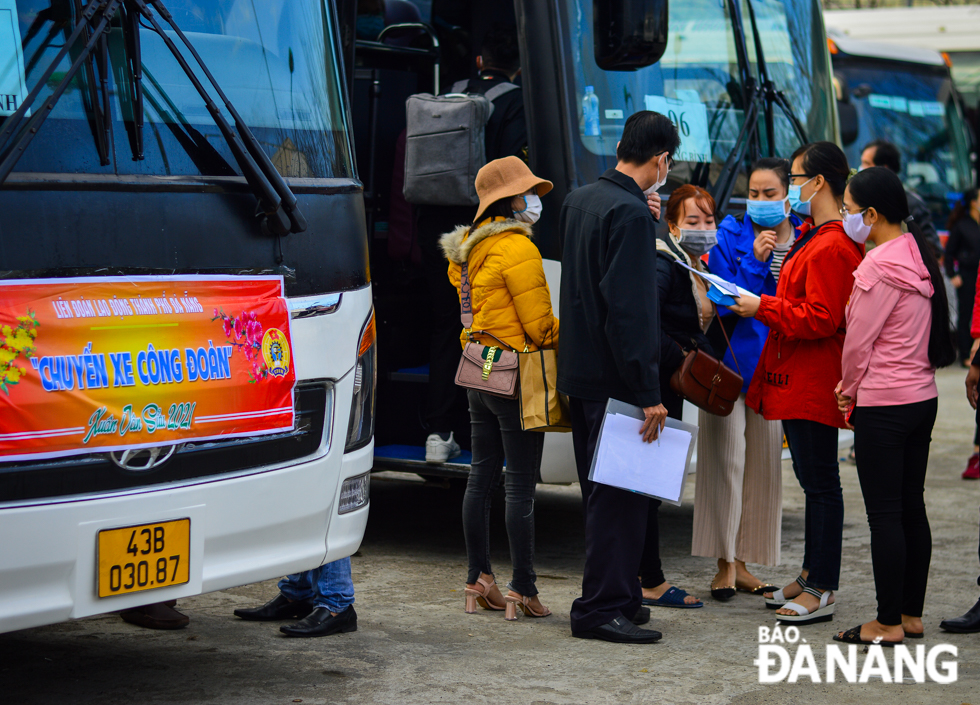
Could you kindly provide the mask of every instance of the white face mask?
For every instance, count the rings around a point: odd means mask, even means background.
[[[679,228],[678,244],[689,253],[696,257],[699,257],[711,250],[717,243],[717,230],[703,230]]]
[[[647,196],[657,191],[665,185],[669,171],[670,170],[665,168],[665,172],[663,178],[655,183],[650,187],[642,192]],[[663,154],[664,159],[666,160],[667,156],[666,154]],[[658,173],[659,171],[660,162],[658,160]]]
[[[514,217],[518,220],[530,224],[537,222],[543,210],[543,205],[539,196],[533,193],[520,196],[524,202],[524,209],[519,211],[514,211]]]
[[[843,229],[850,239],[859,244],[864,244],[867,240],[873,227],[863,221],[865,210],[860,213],[849,213],[844,216],[843,225]]]

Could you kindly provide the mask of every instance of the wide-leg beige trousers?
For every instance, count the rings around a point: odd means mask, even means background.
[[[699,416],[698,453],[693,530],[692,555],[720,558],[732,563],[736,559],[755,564],[778,565],[780,557],[782,502],[781,474],[782,427],[780,421],[768,421],[746,406],[743,393],[729,416],[721,417],[700,410]]]

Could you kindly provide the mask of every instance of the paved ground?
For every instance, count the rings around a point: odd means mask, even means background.
[[[963,398],[960,370],[941,373],[941,407],[926,490],[935,546],[926,614],[926,648],[945,642],[959,647],[957,684],[921,684],[759,684],[756,666],[758,626],[774,624],[761,599],[743,595],[726,604],[712,603],[697,611],[655,608],[653,625],[666,635],[657,646],[628,647],[571,639],[567,611],[578,591],[584,551],[578,487],[541,487],[537,503],[539,588],[554,617],[506,623],[500,613],[463,613],[464,551],[459,515],[460,492],[388,474],[377,476],[372,488],[372,516],[365,541],[353,564],[360,629],[357,633],[312,640],[282,639],[275,625],[240,622],[231,615],[234,607],[258,605],[276,594],[273,581],[181,601],[181,607],[193,620],[188,629],[174,633],[141,630],[111,615],[0,636],[0,700],[4,703],[398,703],[836,703],[980,703],[980,635],[948,635],[937,630],[940,619],[960,614],[977,599],[977,525],[980,484],[958,479],[972,442],[972,413]],[[867,526],[853,464],[843,466],[846,513],[842,585],[835,622],[805,627],[803,635],[821,656],[833,632],[874,617],[874,601]],[[686,503],[662,510],[662,543],[668,579],[705,597],[714,568],[710,560],[690,556],[693,482]],[[762,577],[785,582],[795,577],[802,550],[802,494],[786,462],[782,567],[756,571]],[[501,511],[496,511],[493,553],[500,574],[505,576],[508,557]]]

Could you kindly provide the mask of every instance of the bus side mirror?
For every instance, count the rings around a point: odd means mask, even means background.
[[[858,137],[858,116],[856,107],[851,102],[838,101],[837,104],[839,120],[841,132],[841,139],[844,146],[847,146],[855,142]]]
[[[612,71],[633,71],[656,63],[664,55],[668,40],[668,0],[593,0],[593,23],[594,57],[599,68]]]

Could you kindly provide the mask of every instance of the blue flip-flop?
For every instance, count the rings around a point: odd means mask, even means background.
[[[674,608],[682,608],[686,609],[693,608],[699,608],[704,606],[704,602],[699,602],[692,604],[685,603],[684,600],[689,594],[685,591],[672,585],[659,599],[643,598],[641,604],[649,606],[660,606]]]

